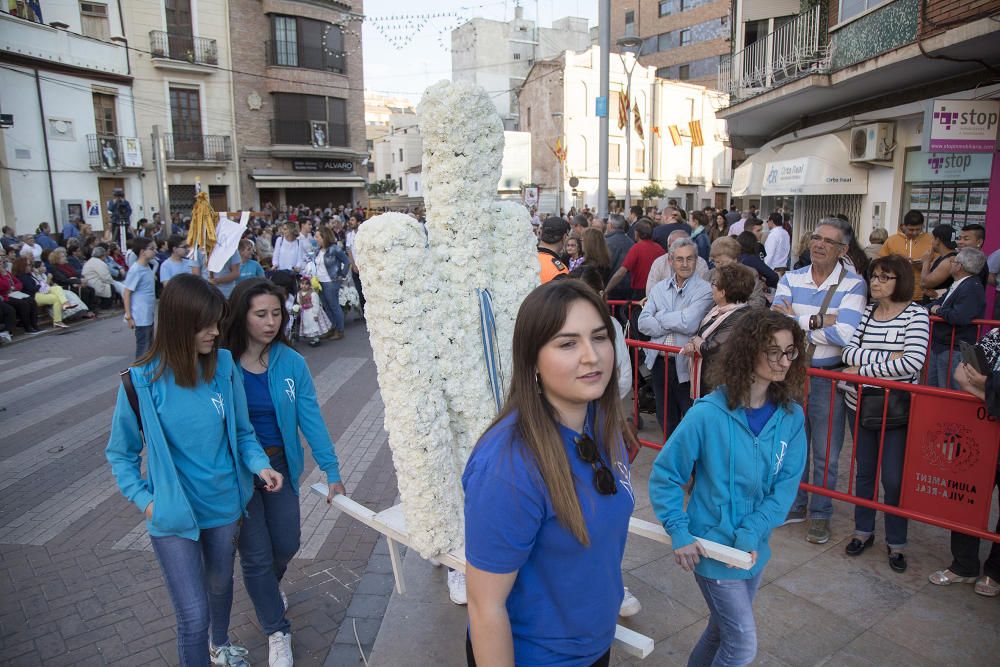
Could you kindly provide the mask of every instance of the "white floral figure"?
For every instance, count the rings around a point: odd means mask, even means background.
[[[354,245],[367,302],[366,314],[385,410],[385,420],[404,511],[412,544],[424,558],[464,546],[463,502],[460,479],[470,450],[497,412],[484,359],[477,289],[492,292],[501,370],[509,370],[514,321],[522,299],[539,283],[539,264],[527,209],[515,202],[494,201],[500,174],[504,140],[502,123],[485,90],[472,84],[441,82],[427,89],[417,109],[424,148],[423,159],[427,213],[426,231],[414,218],[400,213],[385,213],[361,225]]]

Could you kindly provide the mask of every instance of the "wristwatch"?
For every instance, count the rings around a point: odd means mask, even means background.
[[[822,328],[822,319],[820,315],[817,314],[810,316],[809,325],[810,330],[814,330]]]

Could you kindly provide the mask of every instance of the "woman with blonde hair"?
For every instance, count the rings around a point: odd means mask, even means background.
[[[529,294],[519,309],[513,337],[513,368],[510,391],[502,411],[476,445],[464,472],[467,579],[469,626],[467,657],[469,664],[557,664],[571,666],[608,665],[619,611],[624,592],[620,566],[634,503],[627,457],[621,436],[623,424],[615,364],[614,333],[607,308],[595,292],[578,280],[558,280],[542,285]]]

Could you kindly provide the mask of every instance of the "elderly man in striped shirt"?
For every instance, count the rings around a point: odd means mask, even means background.
[[[867,287],[863,278],[850,270],[841,260],[848,247],[846,241],[851,230],[849,223],[836,218],[823,218],[810,238],[811,265],[787,273],[780,279],[772,309],[794,318],[806,332],[811,368],[831,370],[842,367],[842,349],[851,339],[859,324],[867,302]],[[809,379],[806,426],[811,451],[812,473],[811,484],[833,490],[836,485],[839,457],[844,440],[845,426],[845,407],[843,398],[836,390],[834,381],[813,377]],[[830,497],[813,494],[808,510],[809,526],[806,540],[816,544],[823,544],[830,540],[829,527],[833,509]],[[797,523],[806,520],[807,493],[800,490],[785,523]],[[810,483],[808,464],[802,482]],[[829,458],[827,454],[827,433],[829,433]]]

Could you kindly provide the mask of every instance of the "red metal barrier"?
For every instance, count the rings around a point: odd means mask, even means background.
[[[1000,534],[990,531],[988,524],[1000,439],[1000,423],[986,412],[980,400],[964,392],[809,368],[809,377],[828,379],[832,386],[827,435],[827,467],[823,472],[824,487],[803,482],[799,487],[806,491],[1000,543]],[[904,456],[903,481],[899,506],[889,505],[878,501],[881,479],[881,468],[886,432],[884,420],[889,401],[885,405],[875,473],[875,491],[872,499],[858,497],[853,493],[861,410],[856,412],[847,493],[824,488],[827,482],[833,426],[832,414],[835,400],[843,400],[837,393],[837,382],[850,383],[859,398],[861,385],[908,392],[911,396],[911,409]],[[669,354],[678,354],[681,348],[628,339],[626,343],[631,348],[635,367],[640,363],[639,350],[654,350]],[[633,416],[638,424],[638,401],[639,374],[633,373]],[[640,438],[641,445],[659,450],[663,443]],[[668,401],[669,383],[664,372],[664,402]],[[667,424],[662,423],[660,432],[665,433]],[[933,408],[925,404],[936,399]],[[993,322],[983,321],[984,326],[991,326]]]
[[[927,384],[930,363],[933,334],[934,327],[936,323],[945,323],[944,319],[933,314],[930,318],[930,327],[926,360],[921,375],[921,383]],[[977,326],[977,341],[987,334],[986,333],[995,328],[1000,328],[1000,320],[976,319],[969,323]],[[950,368],[956,351],[955,346],[956,330],[953,326],[951,334],[949,345],[948,367]],[[949,374],[946,384],[946,388],[951,388],[953,379]]]

